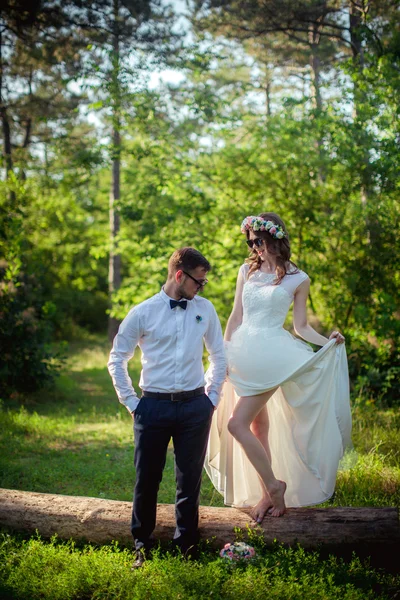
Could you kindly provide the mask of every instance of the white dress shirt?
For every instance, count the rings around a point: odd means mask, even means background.
[[[186,311],[178,306],[171,309],[170,298],[162,289],[159,293],[133,308],[122,322],[114,341],[108,364],[108,368],[120,402],[132,413],[140,402],[127,371],[127,364],[134,354],[136,346],[140,346],[142,367],[139,386],[143,390],[154,392],[177,392],[193,390],[205,385],[206,393],[215,407],[218,403],[221,389],[226,373],[225,353],[220,322],[212,303],[203,297],[197,296],[187,302]],[[202,362],[203,348],[203,339],[209,354],[210,365],[205,375]]]

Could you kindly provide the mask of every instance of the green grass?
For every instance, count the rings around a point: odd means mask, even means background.
[[[71,344],[64,371],[57,381],[55,388],[24,398],[19,397],[3,406],[0,412],[0,487],[6,488],[71,495],[80,495],[131,501],[134,481],[133,456],[133,422],[126,409],[118,402],[106,365],[110,348],[107,342],[97,336],[89,336],[85,340]],[[174,503],[175,493],[173,451],[170,447],[158,500],[163,503]],[[200,500],[202,504],[223,506],[222,498],[214,489],[205,475]],[[132,380],[138,382],[140,369],[139,357],[135,357],[130,366]]]
[[[95,548],[89,545],[79,548],[73,542],[61,543],[54,539],[46,544],[38,538],[20,541],[4,535],[0,550],[0,597],[31,600],[47,598],[53,600],[81,599],[162,600],[196,600],[206,598],[220,599],[263,600],[267,598],[294,600],[369,600],[393,598],[400,585],[400,577],[375,569],[354,556],[349,562],[333,556],[323,560],[318,552],[307,553],[301,548],[285,549],[279,546],[268,550],[254,539],[257,554],[255,563],[235,566],[226,563],[215,554],[205,552],[199,561],[187,562],[180,557],[158,552],[139,571],[131,572],[129,568],[133,558],[126,549],[120,549],[117,545]]]
[[[20,536],[4,535],[0,552],[0,598],[30,599],[145,598],[169,599],[226,598],[254,599],[270,597],[294,600],[306,598],[358,600],[395,597],[395,588],[400,586],[399,578],[368,565],[356,557],[348,561],[298,549],[266,548],[259,541],[259,559],[255,564],[230,569],[215,553],[206,552],[199,562],[189,563],[168,554],[159,554],[138,573],[130,573],[131,553],[114,545],[97,548],[54,540],[48,543],[37,537],[26,539]],[[131,501],[134,482],[132,419],[117,400],[106,367],[109,344],[97,336],[88,336],[85,340],[71,344],[64,371],[53,389],[24,398],[16,397],[0,407],[0,487],[33,491],[97,497]],[[385,411],[359,405],[354,411],[353,439],[357,456],[355,464],[339,473],[335,498],[325,505],[356,506],[400,506],[400,463],[399,438],[400,412],[393,409]],[[172,449],[170,449],[159,496],[159,502],[173,503],[175,492]],[[202,505],[223,506],[222,499],[204,475],[200,499]],[[136,357],[131,364],[131,379],[138,381],[140,364]]]

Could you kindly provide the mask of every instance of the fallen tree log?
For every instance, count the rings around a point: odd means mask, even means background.
[[[261,525],[253,524],[246,509],[204,507],[200,509],[200,530],[202,538],[210,540],[212,546],[220,547],[235,538],[234,529],[238,527],[248,531],[249,527],[258,531],[268,543],[278,542],[290,545],[299,543],[306,548],[314,548],[321,546],[347,549],[367,547],[376,551],[399,547],[400,537],[398,513],[396,508],[304,508],[288,509],[282,518],[266,517]],[[115,540],[124,545],[131,545],[132,541],[130,531],[131,503],[127,502],[85,497],[68,496],[0,489],[0,525],[15,531],[33,533],[37,530],[42,537],[48,538],[55,534],[64,539],[85,540],[92,543],[101,544]],[[155,537],[162,542],[172,539],[175,527],[174,505],[158,504]]]

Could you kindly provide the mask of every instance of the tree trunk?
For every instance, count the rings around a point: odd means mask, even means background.
[[[312,80],[313,100],[314,107],[319,113],[322,109],[321,82],[321,72],[320,59],[318,53],[318,47],[320,40],[320,23],[313,23],[309,29],[309,40],[311,52],[310,63]]]
[[[360,31],[361,26],[366,17],[362,11],[362,5],[357,4],[354,0],[350,0],[349,13],[349,25],[351,45],[354,63],[361,73],[365,67],[364,53]],[[361,177],[360,199],[362,208],[366,210],[372,185],[370,175],[370,162],[367,148],[363,148],[363,164],[360,169]],[[354,119],[363,118],[360,114],[360,109],[363,101],[362,92],[359,88],[358,84],[354,82],[354,104],[353,113]],[[365,219],[366,225],[366,234],[368,243],[371,243],[371,224],[367,215]],[[361,123],[362,128],[365,123]]]
[[[212,547],[220,548],[226,543],[235,539],[235,529],[240,527],[246,540],[250,528],[263,536],[268,545],[276,541],[290,545],[299,543],[306,548],[316,548],[322,544],[327,549],[349,550],[367,548],[369,553],[393,549],[400,543],[400,532],[397,508],[289,508],[282,518],[266,517],[261,525],[256,525],[249,517],[247,509],[205,507],[201,506],[199,524],[201,537],[208,540]],[[49,538],[55,534],[64,539],[81,539],[94,543],[103,544],[115,540],[124,545],[131,545],[132,541],[130,531],[131,503],[97,498],[67,496],[0,489],[0,525],[16,531],[33,533],[37,530],[42,537]],[[174,505],[158,504],[157,525],[154,533],[157,540],[164,542],[171,540],[175,529]]]
[[[119,4],[118,0],[114,0],[114,22],[112,66],[113,90],[114,97],[113,102],[112,167],[112,177],[110,193],[109,213],[110,229],[110,241],[109,274],[108,280],[110,304],[111,306],[113,293],[120,288],[121,281],[121,257],[117,245],[117,238],[120,228],[120,222],[118,210],[118,202],[120,198],[120,161],[121,145],[120,126],[119,69],[120,65],[119,40]],[[111,342],[118,331],[119,321],[110,315],[108,323],[108,337]]]
[[[121,282],[121,257],[118,250],[116,239],[118,235],[120,227],[120,220],[118,210],[116,204],[120,197],[120,156],[113,158],[112,171],[112,180],[110,194],[109,212],[110,232],[109,280],[109,289],[110,303],[114,292],[119,289]],[[119,321],[110,315],[108,326],[108,336],[111,342],[114,338],[119,328]],[[120,144],[120,135],[118,130],[114,130],[113,135],[113,142],[114,148],[118,148]]]
[[[266,72],[265,75],[265,88],[266,108],[266,113],[268,118],[272,115],[271,102],[271,82],[272,78],[271,76],[271,72],[268,66],[269,65],[265,65]]]
[[[349,11],[349,23],[350,35],[351,47],[354,60],[358,62],[361,69],[363,69],[364,65],[364,54],[362,44],[362,40],[359,33],[359,29],[362,23],[362,15],[360,11],[360,6],[352,0],[350,0]]]
[[[6,178],[8,178],[10,173],[12,173],[13,169],[12,153],[11,140],[11,135],[9,122],[7,112],[5,106],[0,107],[2,125],[4,145],[4,164],[6,172]]]
[[[314,22],[309,29],[309,41],[311,53],[310,61],[312,84],[312,97],[313,105],[317,113],[320,114],[323,108],[321,90],[321,63],[319,55],[319,46],[321,35],[320,31],[323,26],[323,22]],[[318,169],[318,175],[320,183],[323,184],[326,179],[326,175],[324,165],[324,156],[323,143],[320,135],[315,141],[315,146],[319,156],[320,165]]]
[[[7,113],[7,109],[4,103],[3,94],[3,65],[2,44],[3,42],[0,30],[0,115],[2,124],[3,138],[3,146],[4,166],[7,179],[9,175],[13,170],[12,151],[11,140],[11,134],[9,121]]]

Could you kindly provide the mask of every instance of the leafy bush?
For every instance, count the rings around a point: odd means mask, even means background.
[[[52,329],[51,318],[55,306],[49,301],[42,303],[40,285],[34,276],[27,276],[22,273],[16,274],[10,265],[3,261],[0,268],[0,354],[2,358],[0,366],[0,395],[6,397],[15,392],[19,393],[35,391],[53,380],[61,364],[61,357],[55,353],[50,344],[52,337]]]
[[[146,562],[142,569],[131,572],[132,553],[115,545],[97,548],[92,546],[78,548],[73,542],[61,543],[55,538],[48,544],[37,538],[22,541],[5,535],[0,548],[0,593],[9,598],[66,600],[72,598],[102,598],[126,600],[155,599],[172,599],[199,600],[204,598],[252,600],[270,598],[285,600],[303,600],[309,598],[315,600],[373,600],[391,597],[399,582],[396,576],[376,570],[355,556],[348,562],[332,556],[325,559],[317,552],[307,552],[300,548],[286,549],[278,545],[271,549],[261,548],[257,564],[243,565],[233,569],[220,558],[217,551],[203,554],[200,561],[189,562],[178,556],[156,552],[151,560]]]
[[[362,336],[358,335],[351,338],[350,353],[348,357],[349,363],[349,373],[352,384],[352,394],[355,404],[373,404],[381,408],[398,406],[400,398],[400,349],[394,340],[382,340],[366,339],[366,335]]]

